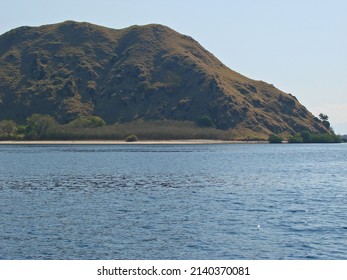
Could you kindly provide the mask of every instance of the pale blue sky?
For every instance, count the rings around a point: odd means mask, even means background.
[[[168,26],[183,34],[190,35],[230,68],[255,80],[262,80],[273,84],[278,88],[296,96],[303,105],[316,115],[322,112],[330,116],[330,120],[337,133],[347,133],[347,0],[290,0],[286,1],[264,0],[166,0],[100,0],[96,1],[88,0],[2,0],[0,14],[0,35],[13,28],[25,25],[35,26],[68,20],[85,21],[117,29],[136,24],[160,23]]]

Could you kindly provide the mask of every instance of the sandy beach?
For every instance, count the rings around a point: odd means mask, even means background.
[[[229,141],[215,140],[195,139],[190,140],[148,140],[132,142],[127,142],[120,140],[81,140],[71,141],[73,140],[63,141],[52,140],[42,141],[0,141],[0,145],[135,145],[168,145],[174,144],[179,145],[195,144],[193,145],[202,144],[243,144],[247,143],[251,144],[264,143],[268,143],[265,141]]]

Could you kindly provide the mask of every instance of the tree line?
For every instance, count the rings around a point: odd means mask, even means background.
[[[204,116],[198,119],[197,122],[187,121],[162,120],[160,121],[135,121],[128,123],[109,125],[99,116],[82,116],[66,124],[60,124],[50,115],[34,114],[27,118],[25,124],[19,125],[11,120],[6,120],[0,121],[0,140],[123,140],[128,141],[147,140],[192,139],[212,139],[227,140],[231,138],[230,133],[226,131],[216,129],[210,119]]]
[[[288,138],[288,143],[340,143],[343,141],[341,137],[341,136],[335,134],[323,133],[318,134],[312,133],[308,131],[303,131],[301,132],[296,134]],[[282,143],[284,140],[281,136],[273,134],[269,136],[268,141],[271,143]]]
[[[236,138],[231,129],[227,131],[216,129],[211,119],[207,116],[201,116],[196,122],[167,120],[157,121],[135,121],[128,123],[109,125],[99,116],[81,116],[66,124],[59,124],[51,115],[33,114],[27,118],[25,124],[20,125],[12,120],[4,120],[0,121],[0,140],[124,140],[128,141],[147,140],[205,139],[224,140],[231,140]],[[341,137],[337,135],[330,129],[332,133],[315,134],[307,131],[303,131],[292,136],[288,136],[284,139],[279,135],[272,134],[268,139],[269,143],[282,143],[285,139],[290,143],[337,143],[342,141]],[[326,122],[325,125],[330,128],[327,116],[322,114],[321,119]],[[265,138],[256,140],[266,140]]]
[[[329,118],[326,114],[320,113],[318,116],[323,125],[332,133],[320,133],[318,134],[312,133],[308,131],[303,131],[294,135],[290,136],[288,139],[288,143],[341,143],[343,140],[341,136],[335,134],[333,130],[330,125]],[[273,134],[269,136],[268,141],[271,143],[282,143],[284,139],[279,135]]]
[[[11,120],[4,120],[0,121],[0,140],[40,140],[51,139],[55,135],[60,133],[65,130],[83,128],[94,128],[99,127],[106,126],[105,121],[101,118],[97,116],[90,116],[80,117],[72,121],[67,124],[63,125],[58,124],[52,116],[48,115],[34,114],[26,119],[26,123],[23,125],[18,125],[15,121]]]

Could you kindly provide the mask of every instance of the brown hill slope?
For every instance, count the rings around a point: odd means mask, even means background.
[[[21,27],[10,31],[0,36],[0,119],[12,119],[20,123],[33,113],[50,114],[63,124],[81,115],[99,115],[108,123],[125,122],[139,119],[150,120],[170,119],[177,120],[196,120],[202,116],[210,116],[217,128],[224,129],[243,129],[267,134],[285,132],[293,133],[304,130],[315,132],[323,132],[327,129],[292,96],[283,92],[264,82],[252,80],[229,69],[210,53],[190,37],[182,35],[167,27],[160,25],[132,26],[121,30],[116,30],[90,24],[68,21],[62,23],[37,27]]]

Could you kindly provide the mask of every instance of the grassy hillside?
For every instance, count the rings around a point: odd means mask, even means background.
[[[215,128],[241,134],[269,135],[273,133],[293,134],[305,130],[315,133],[329,132],[328,129],[291,95],[287,94],[264,82],[250,79],[228,68],[192,38],[178,33],[170,28],[160,25],[132,26],[128,28],[117,30],[86,23],[68,21],[62,23],[37,27],[21,27],[10,31],[0,36],[0,120],[10,119],[20,123],[25,123],[26,118],[34,114],[49,114],[61,124],[65,124],[81,116],[98,115],[110,125],[142,120],[147,121],[171,120],[196,122],[204,116],[210,118]]]

